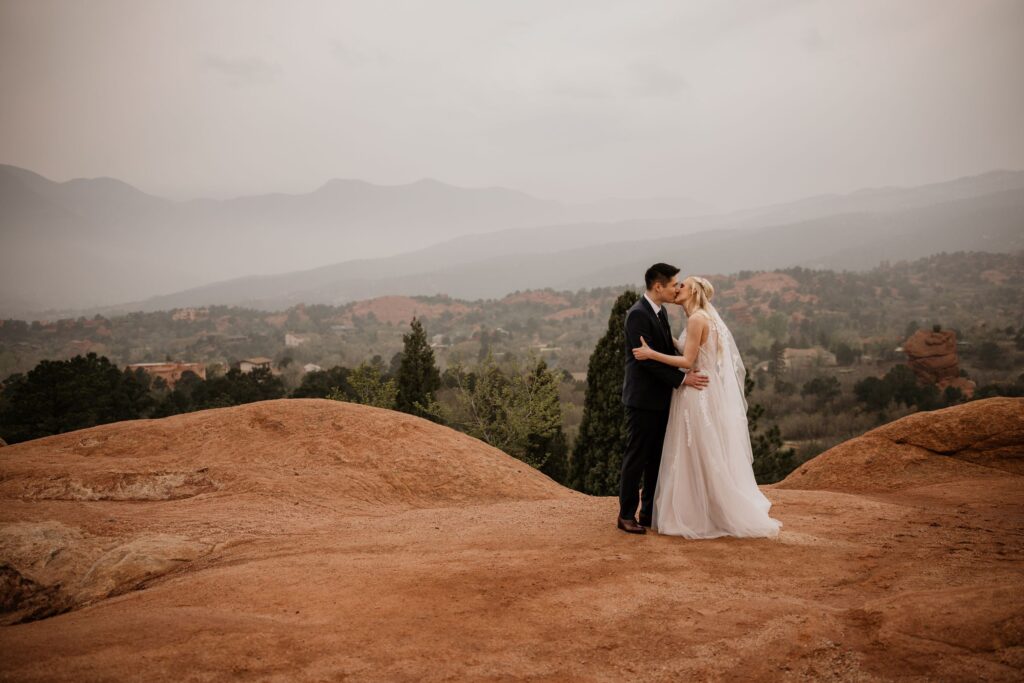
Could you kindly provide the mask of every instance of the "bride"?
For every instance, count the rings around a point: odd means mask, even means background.
[[[705,390],[697,391],[681,386],[673,392],[653,506],[652,528],[660,533],[694,538],[776,536],[782,524],[769,516],[770,502],[757,487],[752,468],[752,452],[746,415],[747,406],[744,394],[745,369],[730,332],[711,303],[714,290],[709,280],[698,277],[687,277],[673,302],[684,307],[687,318],[685,341],[673,340],[681,355],[671,356],[650,349],[643,338],[633,354],[639,360],[651,359],[676,367],[700,370],[713,379]]]

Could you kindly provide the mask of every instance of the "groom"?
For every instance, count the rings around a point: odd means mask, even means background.
[[[631,350],[641,345],[641,335],[651,348],[669,355],[677,354],[664,304],[673,302],[682,283],[677,280],[679,268],[663,263],[656,263],[645,272],[646,293],[627,312],[625,322],[625,373],[622,396],[627,418],[627,442],[622,465],[620,484],[620,508],[617,527],[627,533],[644,534],[651,523],[655,490],[673,390],[682,384],[701,390],[708,385],[708,377],[697,372],[688,372],[651,360],[637,360]],[[639,523],[635,518],[638,502],[640,506]],[[642,500],[639,491],[642,478]]]

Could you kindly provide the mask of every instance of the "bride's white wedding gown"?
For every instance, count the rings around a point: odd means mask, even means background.
[[[678,535],[693,539],[726,536],[749,537],[776,537],[782,524],[769,516],[770,502],[758,488],[754,477],[743,386],[745,371],[731,335],[713,307],[710,311],[708,337],[699,350],[695,366],[710,378],[710,382],[703,392],[681,385],[673,394],[653,505],[652,528],[661,534]],[[685,329],[679,341],[685,340]]]

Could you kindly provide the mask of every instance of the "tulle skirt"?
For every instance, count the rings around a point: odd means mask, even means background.
[[[725,381],[711,373],[711,383],[702,391],[681,385],[673,394],[655,494],[651,527],[659,533],[695,539],[726,536],[747,537],[773,537],[778,535],[781,522],[768,516],[771,504],[757,486],[750,460],[751,448],[743,398]]]

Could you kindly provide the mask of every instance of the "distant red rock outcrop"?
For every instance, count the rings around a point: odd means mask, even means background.
[[[921,380],[936,384],[943,380],[959,377],[959,366],[956,334],[951,330],[934,331],[930,330],[917,330],[904,344],[904,349],[908,357],[908,363]]]
[[[356,302],[342,318],[344,322],[351,323],[354,317],[364,317],[371,313],[381,322],[398,325],[408,324],[414,316],[422,320],[438,317],[447,312],[456,317],[464,315],[474,309],[458,301],[430,303],[404,296],[382,296],[374,299]]]
[[[956,334],[951,330],[917,330],[904,344],[903,348],[907,355],[909,365],[921,381],[937,385],[942,389],[951,386],[958,388],[968,397],[973,396],[975,383],[960,376]]]
[[[532,291],[518,292],[508,295],[501,300],[501,303],[511,305],[525,303],[534,303],[554,307],[568,307],[571,302],[564,296],[548,290],[530,290]]]

